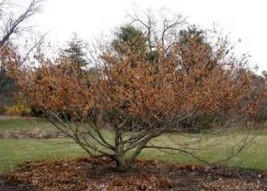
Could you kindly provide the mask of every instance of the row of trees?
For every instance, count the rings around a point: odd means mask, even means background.
[[[227,40],[213,33],[217,40],[210,39],[210,31],[201,30],[194,26],[187,24],[182,16],[178,16],[174,19],[163,18],[159,21],[155,20],[150,14],[145,17],[132,16],[130,22],[117,30],[111,40],[99,43],[93,46],[88,59],[86,58],[82,48],[84,44],[76,37],[68,44],[68,48],[60,51],[57,59],[51,60],[36,56],[39,61],[39,68],[27,67],[26,69],[16,51],[8,52],[5,61],[8,65],[8,69],[16,81],[18,88],[18,98],[44,115],[52,124],[82,147],[89,155],[95,157],[106,156],[114,160],[119,171],[127,170],[138,155],[145,149],[154,149],[184,152],[196,158],[188,143],[180,145],[176,139],[172,145],[157,144],[153,140],[167,133],[176,134],[191,131],[200,131],[210,129],[223,129],[232,123],[252,126],[256,116],[256,112],[261,101],[263,88],[256,88],[253,78],[253,74],[246,66],[246,58],[238,59],[234,56]],[[231,154],[235,154],[242,149],[242,145]],[[32,1],[34,6],[36,1]]]

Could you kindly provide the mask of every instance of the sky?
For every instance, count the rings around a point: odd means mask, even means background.
[[[111,32],[117,27],[124,23],[127,13],[133,13],[134,11],[151,9],[156,10],[164,9],[171,13],[177,14],[181,14],[186,17],[189,22],[203,28],[211,28],[215,24],[225,35],[229,35],[231,40],[236,46],[236,53],[247,53],[251,55],[251,65],[259,65],[259,71],[267,70],[267,58],[266,54],[267,36],[267,24],[266,20],[267,16],[266,5],[267,1],[263,0],[185,0],[98,0],[45,0],[40,13],[34,17],[33,21],[36,25],[36,30],[43,33],[49,32],[47,38],[54,43],[63,43],[71,39],[72,34],[75,32],[84,40],[90,40],[91,38],[100,36],[100,34],[107,34]]]

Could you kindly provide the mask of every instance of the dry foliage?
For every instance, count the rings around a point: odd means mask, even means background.
[[[133,25],[122,27],[120,32],[112,42],[100,45],[94,50],[100,54],[92,56],[92,60],[97,69],[93,72],[85,68],[77,73],[77,59],[70,58],[60,58],[54,62],[42,60],[40,67],[36,69],[30,68],[26,70],[13,70],[21,90],[20,95],[27,103],[41,111],[58,129],[73,139],[92,156],[108,156],[116,162],[118,171],[128,169],[135,158],[144,148],[153,148],[187,152],[192,154],[185,149],[179,149],[177,144],[166,147],[159,145],[151,145],[151,140],[165,133],[172,132],[181,132],[185,130],[200,130],[198,123],[207,116],[211,118],[210,126],[223,127],[231,122],[248,122],[252,124],[255,113],[260,100],[260,96],[253,86],[251,80],[251,72],[244,67],[246,60],[238,60],[229,53],[228,42],[221,38],[215,43],[209,42],[206,33],[195,28],[179,29],[183,22],[180,16],[174,22],[164,19],[160,32],[150,16],[146,22],[137,17],[133,17]],[[66,62],[68,67],[63,70],[61,66]]]
[[[121,173],[114,173],[110,167],[115,165],[108,158],[94,159],[82,158],[80,159],[66,161],[62,160],[48,161],[29,162],[25,164],[19,169],[6,175],[3,182],[0,175],[0,188],[7,190],[31,190],[42,191],[47,190],[51,191],[56,190],[75,190],[80,191],[85,190],[90,191],[107,190],[116,191],[125,190],[134,191],[141,190],[145,191],[166,190],[203,190],[207,191],[222,190],[267,190],[267,172],[247,171],[236,170],[219,167],[208,167],[165,163],[157,161],[148,161],[138,160],[133,163],[133,168],[127,172]]]

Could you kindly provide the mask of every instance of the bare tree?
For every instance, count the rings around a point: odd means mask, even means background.
[[[0,3],[0,9],[1,21],[0,19],[1,27],[1,33],[2,33],[0,37],[0,47],[2,47],[7,43],[11,36],[20,33],[24,23],[30,18],[38,11],[40,4],[42,0],[32,0],[28,6],[26,8],[20,15],[16,16],[15,17],[14,11],[15,10],[11,9],[12,5],[12,1],[8,0],[2,0]]]
[[[144,15],[139,14],[129,15],[132,24],[138,28],[143,30],[145,33],[148,42],[148,46],[151,50],[159,43],[164,47],[166,52],[175,42],[175,38],[178,38],[178,31],[183,29],[186,25],[187,23],[185,17],[179,14],[172,17],[173,18],[167,18],[169,17],[162,16],[160,20],[158,22],[156,19],[150,11],[145,13],[144,14]]]

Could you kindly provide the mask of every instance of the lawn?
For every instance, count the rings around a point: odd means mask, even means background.
[[[0,171],[4,171],[14,169],[20,163],[27,160],[37,160],[61,158],[76,158],[82,156],[86,156],[86,153],[77,145],[73,143],[70,139],[64,138],[59,138],[57,139],[0,139]],[[225,165],[252,169],[267,169],[267,154],[266,150],[267,146],[267,132],[265,128],[261,130],[256,130],[252,132],[253,140],[248,147],[247,147],[238,155],[225,163]],[[222,134],[202,142],[198,142],[195,146],[198,147],[200,146],[206,148],[201,150],[196,154],[208,161],[215,161],[220,158],[223,158],[230,153],[231,144],[236,144],[235,140],[242,140],[245,135],[244,131],[240,131],[236,130],[235,132]],[[50,124],[43,120],[39,119],[30,120],[16,119],[10,120],[0,120],[0,131],[28,131],[36,127],[53,131],[55,130]],[[185,154],[173,154],[166,152],[161,152],[149,149],[141,153],[140,158],[187,163],[201,163],[201,162]],[[173,144],[172,140],[177,140],[177,144],[185,143],[189,141],[186,136],[176,135],[164,135],[153,142],[155,144],[166,145]],[[212,144],[215,142],[220,144]]]
[[[20,163],[27,160],[55,159],[60,158],[75,158],[81,156],[85,156],[85,152],[77,145],[72,142],[68,139],[51,139],[45,140],[23,139],[0,139],[0,171],[5,170],[12,170]]]
[[[0,120],[0,131],[18,132],[22,132],[29,131],[35,128],[38,128],[43,129],[48,131],[52,131],[56,129],[49,123],[46,120],[38,118],[23,118],[21,119],[6,119]]]

